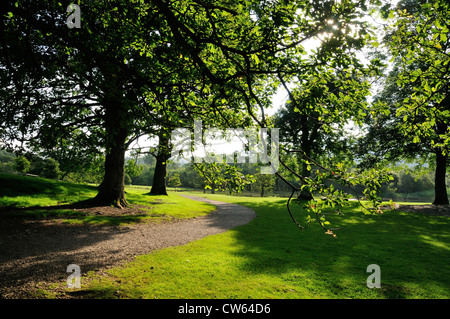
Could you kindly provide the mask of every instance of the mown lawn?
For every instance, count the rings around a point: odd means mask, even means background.
[[[343,228],[337,232],[337,238],[325,235],[323,230],[315,225],[301,232],[290,219],[285,207],[287,200],[278,198],[256,198],[219,195],[206,195],[211,199],[236,203],[253,208],[258,216],[250,223],[221,234],[210,236],[183,246],[164,249],[148,255],[137,257],[134,262],[110,270],[101,276],[92,273],[82,278],[83,295],[90,298],[277,298],[450,298],[450,221],[448,217],[426,215],[396,211],[387,211],[382,215],[365,215],[355,206],[345,211],[345,215],[337,220]],[[369,289],[366,284],[368,275],[367,267],[371,264],[379,265],[381,272],[381,288]]]
[[[335,238],[325,235],[323,229],[315,225],[301,232],[290,219],[285,207],[286,199],[218,195],[205,195],[216,200],[236,203],[253,208],[258,216],[249,224],[178,247],[164,249],[148,255],[137,257],[134,262],[111,269],[101,276],[96,273],[82,274],[82,293],[77,295],[94,298],[298,298],[450,298],[450,221],[448,217],[434,216],[396,211],[387,211],[382,215],[365,215],[355,206],[344,211],[344,215],[335,220],[336,224],[342,227]],[[146,221],[160,221],[169,218],[187,218],[206,214],[214,209],[211,205],[186,199],[173,192],[167,197],[144,195],[149,188],[127,187],[127,199],[132,204],[147,207],[147,213],[138,217],[125,215],[114,218],[106,216],[95,216],[57,207],[92,198],[96,193],[96,187],[28,177],[0,174],[0,205],[2,214],[15,214],[23,218],[52,218],[73,223],[109,223],[122,224]],[[381,270],[381,288],[369,289],[365,283],[369,275],[366,271],[369,264],[378,264]],[[306,215],[299,209],[297,215],[300,221],[304,221]],[[44,292],[43,297],[57,297],[51,292]],[[193,195],[204,196],[201,192]]]

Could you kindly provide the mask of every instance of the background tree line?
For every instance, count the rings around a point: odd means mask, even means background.
[[[0,171],[6,173],[14,173],[31,174],[46,178],[57,179],[78,183],[97,184],[101,183],[104,164],[101,160],[96,165],[91,165],[80,171],[68,172],[62,171],[58,162],[51,158],[45,159],[34,157],[30,160],[23,156],[18,156],[0,149]],[[433,167],[422,169],[415,169],[413,165],[401,165],[396,168],[393,180],[382,187],[381,194],[384,198],[402,199],[431,200],[433,196],[434,184],[434,171]],[[166,187],[177,191],[190,190],[200,190],[206,192],[213,192],[218,190],[206,189],[205,179],[194,167],[193,163],[176,163],[169,161],[167,167]],[[257,196],[287,196],[290,188],[281,180],[272,175],[264,175],[258,174],[259,167],[254,164],[240,164],[241,173],[250,175],[254,177],[250,183],[244,187],[242,194]],[[148,154],[145,156],[137,157],[127,157],[125,167],[125,185],[152,186],[156,160],[154,156]],[[291,179],[291,183],[299,183],[295,179]],[[447,186],[450,190],[450,181],[447,181]],[[226,189],[221,191],[229,193]],[[290,160],[296,161],[295,158]]]

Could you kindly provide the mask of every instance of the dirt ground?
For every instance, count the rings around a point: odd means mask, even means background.
[[[401,206],[397,209],[399,210],[407,212],[412,212],[425,214],[430,215],[450,216],[450,205],[399,205]]]
[[[141,223],[128,226],[80,225],[71,225],[48,220],[27,220],[0,215],[0,298],[7,299],[16,299],[35,298],[36,289],[46,287],[56,282],[65,283],[71,273],[67,273],[67,267],[71,264],[79,265],[81,272],[81,279],[89,271],[102,271],[124,262],[131,261],[135,256],[149,253],[160,248],[180,245],[245,224],[252,220],[256,215],[254,211],[248,208],[233,204],[214,201],[199,197],[185,196],[197,200],[205,201],[218,207],[214,212],[206,216],[191,219],[173,220],[161,223]],[[84,210],[92,214],[112,215],[117,214],[143,214],[139,207],[127,208],[123,210],[111,207],[93,207]]]

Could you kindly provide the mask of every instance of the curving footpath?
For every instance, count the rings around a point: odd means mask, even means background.
[[[195,196],[181,195],[188,198],[209,203],[216,206],[216,210],[206,216],[160,224],[145,223],[125,227],[109,226],[94,226],[88,225],[78,226],[58,224],[50,222],[36,221],[14,226],[0,226],[0,298],[28,298],[35,289],[48,283],[60,281],[65,281],[68,275],[66,271],[68,265],[73,264],[79,265],[81,270],[81,276],[89,271],[106,269],[130,260],[136,256],[150,253],[155,250],[173,246],[183,245],[210,235],[224,232],[229,229],[248,223],[256,216],[255,212],[249,208],[235,204],[220,202]]]

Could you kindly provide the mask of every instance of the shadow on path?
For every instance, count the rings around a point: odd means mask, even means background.
[[[142,223],[124,227],[105,225],[71,225],[53,221],[35,219],[25,221],[19,218],[11,218],[11,214],[0,214],[0,298],[31,298],[33,292],[40,283],[65,282],[70,273],[66,273],[67,265],[76,264],[80,266],[82,276],[89,271],[111,267],[121,262],[130,260],[137,255],[147,254],[157,249],[186,244],[191,241],[222,232],[234,227],[245,224],[252,220],[256,215],[253,210],[239,205],[219,202],[193,196],[182,195],[191,199],[204,201],[216,206],[216,210],[208,215],[190,219],[183,219],[161,224],[147,223]],[[73,205],[64,205],[64,208],[73,208]],[[62,209],[62,205],[58,207],[47,209]]]

